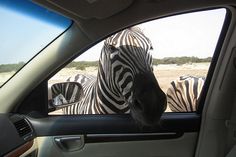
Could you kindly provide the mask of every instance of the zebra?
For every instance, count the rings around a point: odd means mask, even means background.
[[[198,104],[198,100],[203,86],[205,81],[205,78],[203,77],[196,77],[187,75],[185,76],[181,76],[177,79],[171,82],[170,86],[167,91],[167,103],[172,112],[193,112],[197,110]]]
[[[131,114],[132,118],[138,123],[142,125],[153,125],[158,123],[160,118],[166,107],[166,95],[161,89],[153,73],[152,61],[152,57],[150,52],[153,48],[151,42],[138,27],[131,27],[115,34],[107,38],[104,43],[98,63],[98,70],[97,77],[88,76],[79,74],[73,77],[69,77],[67,81],[76,81],[81,83],[84,91],[84,98],[78,103],[63,109],[64,114],[116,114],[114,113],[123,114]]]

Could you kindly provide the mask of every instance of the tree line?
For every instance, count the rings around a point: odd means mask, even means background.
[[[154,65],[163,64],[175,64],[180,65],[190,63],[196,63],[211,62],[212,58],[212,57],[203,58],[193,57],[187,57],[183,56],[185,57],[168,57],[161,59],[153,59],[153,63]]]
[[[18,62],[20,63],[12,64],[0,64],[0,71],[1,73],[4,72],[18,71],[21,67],[23,67],[25,63],[23,62]]]
[[[203,58],[193,57],[165,57],[167,58],[159,59],[153,59],[153,65],[164,64],[173,64],[180,65],[188,63],[196,63],[207,62],[211,62],[212,58],[212,57]],[[73,61],[67,65],[66,68],[75,68],[78,70],[85,70],[86,68],[87,67],[96,66],[94,67],[98,66],[98,61]],[[0,67],[0,72],[7,72],[16,71],[20,69],[26,63],[22,62],[20,62],[16,64],[1,64]]]

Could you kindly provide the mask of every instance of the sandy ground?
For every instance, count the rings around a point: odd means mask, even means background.
[[[154,73],[162,90],[166,93],[167,90],[170,84],[170,82],[174,80],[180,76],[184,75],[201,76],[206,76],[210,63],[193,63],[192,64],[176,65],[175,64],[169,65],[162,65],[154,66]],[[97,68],[95,67],[88,67],[90,68],[85,68],[87,69],[83,71],[79,70],[74,69],[76,68],[72,68],[68,69],[68,68],[63,69],[59,72],[53,77],[49,80],[50,85],[51,84],[53,83],[65,81],[68,77],[79,73],[82,74],[88,74],[96,76],[97,74]],[[53,112],[52,114],[61,114],[61,111],[55,111],[57,112]],[[167,108],[166,112],[170,112],[169,108]]]
[[[176,79],[180,76],[184,75],[199,76],[197,77],[201,76],[205,77],[207,73],[209,67],[209,63],[195,63],[191,64],[185,64],[180,66],[176,65],[159,65],[154,67],[154,73],[162,90],[166,93],[167,90],[170,84],[170,82]]]
[[[14,75],[15,72],[2,72],[4,73],[0,73],[0,86],[5,82],[13,75]]]
[[[54,83],[66,81],[68,77],[69,78],[71,76],[73,76],[77,74],[87,74],[97,76],[97,67],[89,67],[84,70],[77,70],[74,68],[65,68],[60,71],[49,80],[49,83],[52,84]]]

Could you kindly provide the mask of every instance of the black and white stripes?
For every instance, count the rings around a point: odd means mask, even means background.
[[[171,82],[171,86],[168,88],[167,93],[167,103],[172,112],[192,112],[197,110],[197,105],[198,99],[200,95],[202,88],[204,84],[205,78],[201,77],[187,76],[182,76],[177,79]]]
[[[97,114],[130,113],[139,123],[146,124],[157,123],[166,106],[166,98],[159,86],[152,71],[152,57],[149,51],[153,49],[150,41],[139,28],[133,27],[117,33],[106,39],[101,53],[99,61],[97,78],[92,77],[79,74],[73,78],[69,78],[68,81],[78,81],[83,87],[85,97],[79,103],[64,109],[64,114]]]

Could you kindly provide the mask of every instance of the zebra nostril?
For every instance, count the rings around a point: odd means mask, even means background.
[[[141,102],[140,104],[139,102],[136,98],[134,101],[135,108],[140,109],[138,110],[143,110],[143,106],[142,108]]]

